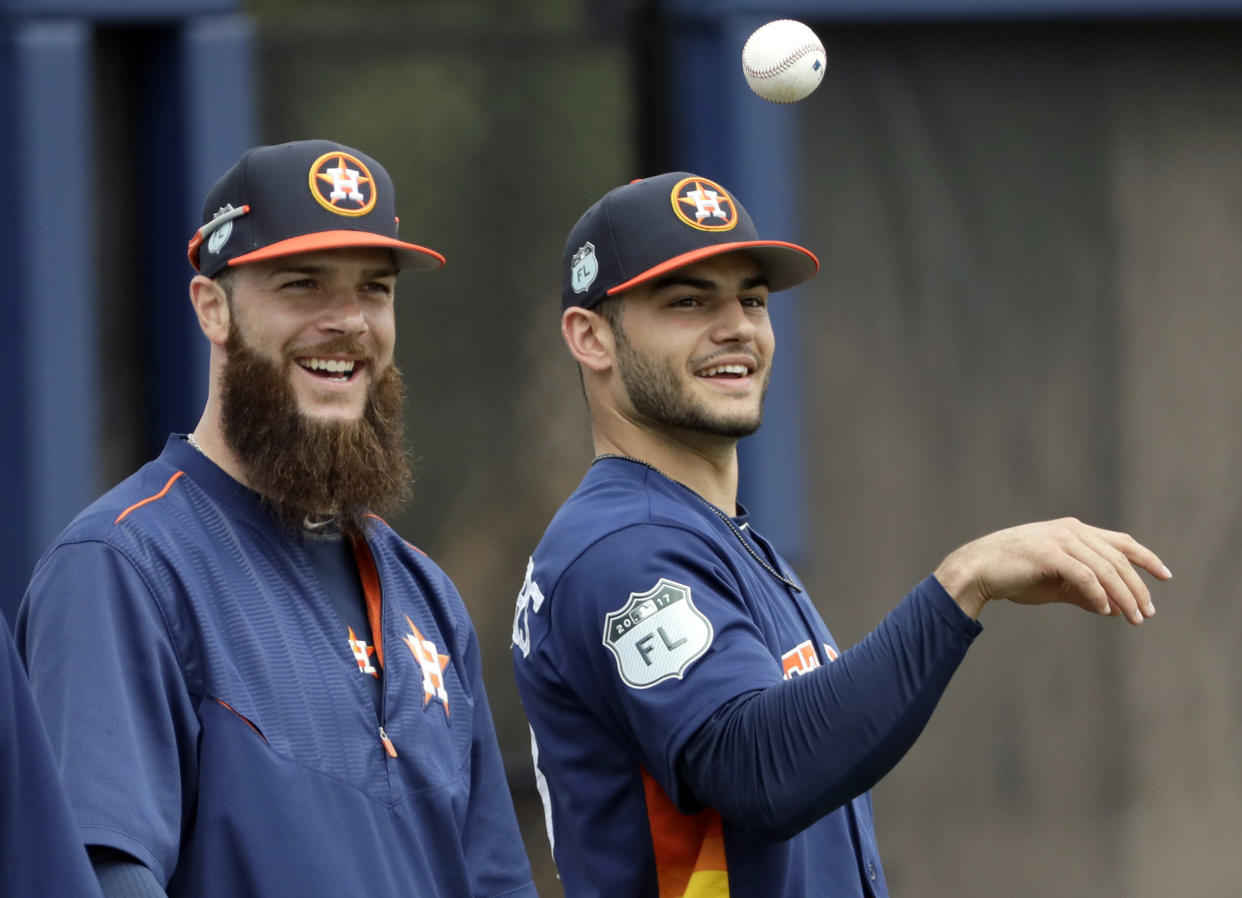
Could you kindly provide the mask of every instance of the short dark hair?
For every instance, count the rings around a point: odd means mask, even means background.
[[[618,294],[610,296],[606,296],[590,309],[605,319],[613,333],[624,341],[625,336],[622,330],[622,323],[624,304],[624,294]],[[586,393],[584,376],[581,365],[576,365],[581,390],[588,409],[590,415],[590,404]]]
[[[231,302],[237,268],[227,267],[214,276],[213,281],[225,292],[227,300]]]
[[[605,319],[615,334],[620,328],[623,315],[623,294],[607,296],[596,304],[592,310]]]

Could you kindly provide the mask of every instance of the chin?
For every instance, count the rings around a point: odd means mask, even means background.
[[[760,429],[760,423],[752,421],[731,421],[719,423],[713,430],[716,435],[735,439],[739,439],[750,436]]]
[[[304,402],[298,402],[299,413],[306,419],[313,422],[332,423],[352,423],[361,419],[363,412],[363,408],[352,403],[338,403],[334,404],[320,403],[309,406]]]
[[[732,414],[726,413],[716,415],[711,417],[718,433],[739,438],[751,435],[759,429],[762,423],[763,417],[762,408],[744,412],[735,409]]]
[[[724,412],[713,415],[709,413],[707,417],[723,430],[751,433],[760,428],[763,419],[762,410],[745,411],[735,409],[731,412]]]

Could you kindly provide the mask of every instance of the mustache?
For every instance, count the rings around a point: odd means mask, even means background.
[[[313,344],[291,348],[285,352],[286,360],[291,361],[296,358],[323,355],[341,354],[357,357],[370,364],[375,362],[374,353],[353,337],[342,336],[332,338]]]
[[[749,359],[756,373],[760,372],[766,367],[766,363],[750,348],[742,347],[723,347],[719,349],[704,356],[690,360],[689,365],[692,371],[709,365],[718,359],[729,357],[745,356]]]

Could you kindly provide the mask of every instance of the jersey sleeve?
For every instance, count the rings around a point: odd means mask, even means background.
[[[24,670],[19,661],[6,620],[0,614],[0,776],[4,777],[0,787],[0,894],[14,896],[57,895],[94,897],[100,894],[83,843],[73,821],[54,762],[50,754],[44,728],[34,706]]]
[[[723,703],[780,682],[784,674],[754,623],[733,572],[708,541],[684,527],[660,524],[639,524],[613,532],[590,547],[569,565],[553,588],[549,609],[542,615],[531,615],[532,640],[539,640],[540,662],[551,668],[581,696],[589,696],[592,708],[683,811],[695,811],[701,806],[678,777],[678,759],[687,740]]]
[[[107,848],[97,848],[91,855],[91,861],[104,898],[168,898],[168,894],[158,883],[149,869],[128,855]]]
[[[869,635],[830,664],[722,706],[692,738],[686,748],[682,771],[696,793],[740,827],[776,839],[788,838],[869,789],[897,763],[919,736],[981,625],[967,617],[932,576],[920,583]]]
[[[115,547],[95,540],[57,546],[37,569],[19,611],[17,634],[37,704],[45,720],[55,757],[59,760],[68,797],[85,844],[113,847],[138,859],[166,886],[177,861],[185,807],[182,799],[196,776],[198,723],[161,605],[130,558]]]

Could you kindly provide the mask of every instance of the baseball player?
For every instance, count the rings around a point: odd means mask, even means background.
[[[107,895],[236,896],[531,896],[535,893],[503,771],[481,675],[478,643],[463,603],[446,574],[378,517],[404,499],[409,479],[401,427],[401,378],[394,364],[394,291],[399,269],[432,270],[444,262],[435,251],[398,239],[392,180],[379,162],[347,146],[317,139],[251,149],[207,192],[201,225],[189,244],[191,302],[210,348],[210,387],[203,415],[192,433],[170,435],[162,453],[81,513],[40,559],[21,606],[16,633],[78,824]]]
[[[760,238],[737,198],[713,181],[679,171],[611,190],[582,216],[568,237],[564,261],[562,334],[582,374],[597,456],[579,486],[554,517],[530,561],[516,607],[512,649],[555,857],[567,896],[734,896],[738,898],[840,898],[888,895],[875,836],[868,790],[910,749],[980,627],[976,618],[987,601],[1065,602],[1140,622],[1155,612],[1137,566],[1164,580],[1171,576],[1155,554],[1127,536],[1067,520],[1030,524],[985,536],[953,552],[857,645],[842,652],[795,573],[737,503],[737,439],[758,429],[774,351],[768,295],[811,278],[819,262],[803,247]]]

